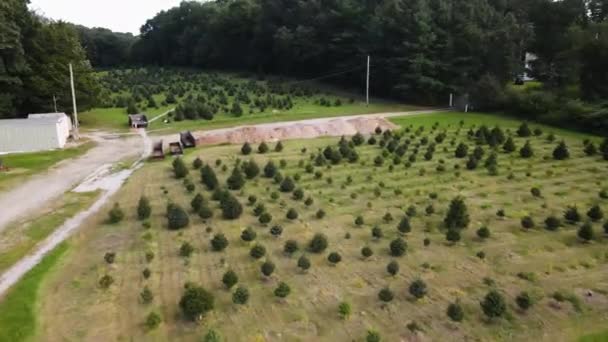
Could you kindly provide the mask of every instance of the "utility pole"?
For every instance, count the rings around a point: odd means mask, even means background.
[[[70,78],[72,96],[73,110],[74,122],[73,135],[75,140],[79,140],[79,128],[78,115],[77,110],[75,93],[74,80],[72,64],[71,63],[69,64]]]
[[[367,67],[366,86],[366,105],[369,106],[369,89],[370,71],[370,57],[368,54],[367,59]]]
[[[54,112],[56,113],[58,112],[57,108],[57,104],[56,97],[57,96],[53,95],[54,108]]]

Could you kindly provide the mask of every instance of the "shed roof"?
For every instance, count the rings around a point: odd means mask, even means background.
[[[27,118],[10,119],[6,119],[0,120],[0,127],[11,127],[29,125],[54,125],[58,123],[62,119],[67,117],[65,113],[45,113],[41,114],[29,114]]]

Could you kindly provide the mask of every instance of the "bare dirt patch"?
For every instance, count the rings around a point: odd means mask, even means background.
[[[341,118],[329,119],[308,120],[297,122],[290,122],[267,124],[252,126],[246,126],[193,133],[196,139],[198,144],[219,144],[223,143],[238,144],[246,142],[257,143],[264,141],[274,141],[292,139],[309,139],[324,136],[332,136],[353,135],[359,132],[363,134],[370,134],[379,126],[382,130],[391,129],[395,129],[397,126],[385,119],[380,117],[357,117],[349,118],[339,117]]]

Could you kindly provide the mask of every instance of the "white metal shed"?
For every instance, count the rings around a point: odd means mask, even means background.
[[[65,113],[46,113],[44,114],[30,114],[27,119],[12,119],[0,120],[0,153],[25,152],[30,152],[57,149],[64,147],[70,135],[71,127],[71,120]]]

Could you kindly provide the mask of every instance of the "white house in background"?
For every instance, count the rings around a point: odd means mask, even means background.
[[[29,114],[27,118],[23,119],[10,119],[0,120],[0,153],[23,152],[29,152],[59,149],[64,147],[71,133],[72,125],[70,118],[64,113],[45,113],[43,114]]]
[[[537,60],[538,59],[536,55],[531,53],[525,53],[524,62],[524,66],[525,68],[523,76],[523,81],[525,82],[532,81],[536,80],[530,75],[530,73],[533,68],[533,62]]]

